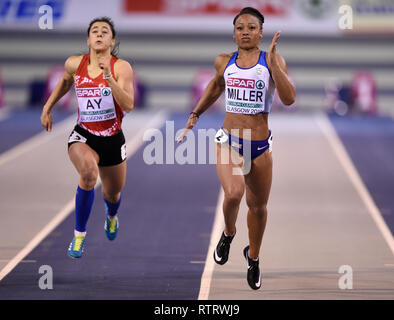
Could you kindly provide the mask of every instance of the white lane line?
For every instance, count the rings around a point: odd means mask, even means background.
[[[394,255],[394,239],[392,234],[381,214],[368,190],[365,186],[361,178],[345,148],[337,134],[333,126],[325,114],[321,114],[315,117],[317,123],[326,137],[333,150],[353,185],[359,194],[363,202],[384,238],[392,252]]]
[[[73,199],[68,202],[64,208],[60,210],[52,220],[14,257],[8,263],[0,272],[0,281],[9,273],[44,239],[73,211],[75,207],[75,200]],[[134,135],[130,142],[126,144],[127,155],[128,159],[133,153],[135,153],[138,149],[144,142],[142,138],[145,131],[150,128],[156,128],[161,126],[164,122],[166,118],[166,112],[159,112],[142,128]],[[98,181],[95,187],[95,189],[100,186],[101,182],[102,181]]]
[[[220,238],[222,232],[224,228],[224,220],[222,212],[222,206],[224,198],[224,192],[222,188],[221,189],[219,195],[217,204],[216,208],[215,217],[212,229],[210,240],[210,244],[208,250],[203,273],[201,279],[200,289],[199,293],[198,300],[207,300],[209,296],[213,271],[215,265],[213,257],[213,253],[218,242]]]
[[[74,205],[74,199],[69,201],[66,205],[38,234],[18,253],[14,258],[10,260],[6,266],[1,270],[0,275],[0,281],[20,263],[39,243],[59,225],[69,214],[74,208],[75,204]]]
[[[38,261],[34,260],[24,260],[20,261],[20,263],[35,263]],[[9,259],[0,259],[0,263],[5,262],[9,262]]]
[[[36,148],[44,144],[62,134],[68,129],[71,131],[72,127],[71,127],[70,123],[75,122],[75,115],[73,115],[68,117],[60,122],[53,128],[52,132],[47,132],[43,130],[43,131],[35,135],[29,139],[19,144],[15,147],[3,153],[0,157],[0,166],[19,157]]]

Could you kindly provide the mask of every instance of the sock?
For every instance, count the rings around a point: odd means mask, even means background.
[[[74,230],[74,236],[83,235],[81,236],[86,236],[86,232],[87,234],[86,230],[85,232],[80,232],[76,230]]]
[[[256,262],[260,260],[258,259],[260,258],[254,259],[251,258],[249,253],[251,252],[248,250],[248,258],[251,259],[251,260]]]
[[[76,221],[76,225],[75,230],[79,232],[85,232],[87,223],[92,207],[94,200],[94,188],[90,190],[84,190],[78,186],[76,196],[75,205]]]
[[[105,205],[107,214],[110,219],[115,217],[115,215],[116,215],[121,202],[121,197],[120,197],[118,202],[117,203],[113,203],[104,198]]]
[[[225,231],[226,230],[223,231],[225,236],[228,237],[233,237],[235,235],[235,231],[232,235],[228,235]]]

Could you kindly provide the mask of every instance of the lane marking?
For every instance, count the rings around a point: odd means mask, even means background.
[[[38,261],[34,260],[24,260],[20,261],[20,263],[35,263]],[[0,263],[5,262],[9,262],[9,259],[0,259]]]
[[[0,281],[20,263],[39,243],[59,225],[74,209],[75,204],[74,199],[69,201],[66,205],[38,234],[18,253],[15,257],[11,259],[5,267],[1,270],[0,275]]]
[[[75,115],[73,114],[60,122],[53,127],[52,132],[42,131],[29,139],[19,144],[13,148],[4,152],[4,153],[0,155],[0,166],[19,157],[28,152],[46,143],[62,134],[69,129],[71,122],[75,122]]]
[[[10,260],[7,264],[0,272],[0,281],[8,274],[37,246],[75,209],[75,200],[73,199],[66,204],[44,228],[39,232],[36,235],[15,257]],[[137,151],[139,147],[143,145],[144,142],[142,138],[145,131],[150,128],[156,128],[164,123],[167,117],[165,112],[158,112],[151,120],[147,122],[145,126],[140,129],[126,145],[128,158]],[[98,179],[95,189],[101,185],[100,179]],[[34,142],[37,146],[42,143]]]
[[[213,270],[214,272],[215,263],[213,257],[214,251],[218,241],[224,228],[224,220],[222,212],[222,206],[224,199],[224,192],[222,187],[221,189],[218,198],[215,215],[215,217],[212,229],[207,255],[206,257],[204,270],[201,279],[200,289],[199,293],[198,300],[208,300],[211,285]]]
[[[329,143],[342,166],[348,177],[357,191],[371,216],[383,236],[383,237],[394,255],[394,239],[392,234],[382,216],[371,195],[362,180],[360,176],[337,133],[331,122],[325,114],[320,114],[314,117],[317,123],[326,137]]]

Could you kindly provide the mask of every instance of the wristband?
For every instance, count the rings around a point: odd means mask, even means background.
[[[103,79],[105,79],[106,80],[111,78],[112,77],[112,73],[111,72],[107,75],[103,75]]]
[[[196,112],[193,111],[191,112],[190,113],[191,116],[192,114],[196,116],[198,118],[199,118],[199,114]]]

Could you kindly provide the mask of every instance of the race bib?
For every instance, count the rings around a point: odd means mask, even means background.
[[[71,134],[69,138],[68,143],[77,142],[79,142],[86,143],[87,139],[74,130]]]
[[[76,95],[78,100],[79,112],[79,122],[95,122],[108,120],[116,118],[116,114],[114,102],[111,89],[110,87],[96,87],[92,88],[76,88]]]
[[[125,160],[127,156],[126,149],[126,144],[123,144],[121,148],[121,156],[122,160]]]
[[[272,152],[273,136],[271,135],[269,138],[268,142],[269,146],[269,152]]]
[[[228,140],[228,136],[224,130],[223,129],[219,129],[216,134],[215,137],[215,142],[221,144],[226,143]]]

